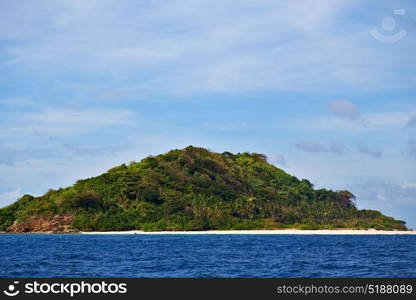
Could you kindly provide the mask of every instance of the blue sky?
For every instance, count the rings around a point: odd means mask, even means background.
[[[85,1],[71,0],[53,1],[0,1],[0,206],[8,205],[25,193],[40,195],[49,189],[68,186],[78,179],[97,175],[116,165],[192,144],[216,151],[247,151],[265,153],[271,162],[300,178],[307,178],[318,187],[350,190],[356,195],[359,207],[378,209],[384,213],[407,221],[410,227],[416,228],[416,38],[416,5],[414,1],[303,0],[293,1],[148,1]]]

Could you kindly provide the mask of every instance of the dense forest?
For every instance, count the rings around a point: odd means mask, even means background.
[[[388,217],[375,210],[360,210],[356,208],[354,195],[347,191],[335,191],[323,189],[315,189],[307,179],[300,180],[269,163],[264,155],[255,153],[215,153],[203,148],[190,146],[181,150],[174,150],[162,155],[148,157],[139,162],[133,162],[116,167],[99,176],[78,181],[73,186],[50,191],[39,197],[25,195],[10,206],[0,209],[0,231],[23,232],[45,231],[56,232],[130,230],[158,231],[165,230],[219,230],[296,228],[303,229],[334,229],[341,228],[399,230],[406,230],[405,222]]]

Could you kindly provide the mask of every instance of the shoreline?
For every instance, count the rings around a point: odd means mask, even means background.
[[[394,231],[372,230],[352,230],[348,229],[328,230],[310,230],[288,229],[280,229],[278,230],[220,230],[198,231],[157,231],[147,232],[138,230],[124,231],[105,231],[79,232],[79,234],[94,235],[124,235],[128,234],[151,235],[223,235],[416,235],[416,230],[402,231]]]
[[[76,235],[80,234],[87,235],[136,235],[134,234],[143,235],[416,235],[416,230],[401,231],[397,230],[380,230],[370,229],[366,230],[352,229],[328,229],[312,230],[290,229],[274,229],[270,230],[218,230],[196,231],[144,231],[138,230],[116,231],[84,231],[62,232],[41,231],[27,232],[10,232],[0,231],[0,235],[5,234],[55,234]]]

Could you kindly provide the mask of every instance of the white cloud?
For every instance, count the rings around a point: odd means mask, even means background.
[[[406,122],[408,121],[409,115],[413,113],[413,111],[392,111],[394,112],[389,112],[369,113],[365,115],[368,120],[369,125],[376,127],[389,128],[387,127],[394,128],[402,128],[406,126]]]
[[[271,155],[268,155],[268,159],[271,160],[269,161],[279,167],[288,167],[288,165],[284,155],[277,153],[275,153]]]
[[[406,189],[407,188],[412,188],[416,189],[416,182],[406,182],[402,184],[401,187]]]
[[[23,194],[20,188],[18,188],[9,192],[1,193],[0,196],[0,207],[3,207],[8,205],[14,202],[23,195]]]
[[[50,109],[46,109],[39,112],[29,113],[31,112],[25,113],[18,118],[20,121],[37,123],[38,124],[46,124],[51,126],[63,124],[69,126],[73,125],[90,126],[96,127],[109,125],[124,124],[129,124],[132,114],[130,111],[122,110],[96,110],[88,109],[84,110],[64,109]]]
[[[65,159],[76,156],[91,156],[101,154],[108,154],[116,152],[127,147],[127,139],[138,127],[141,122],[133,111],[120,109],[74,109],[45,107],[40,105],[31,107],[31,111],[12,110],[4,113],[2,122],[0,122],[0,164],[20,167],[17,163],[35,159]]]
[[[363,143],[359,143],[356,145],[357,151],[353,151],[349,149],[350,148],[341,141],[333,139],[329,141],[328,146],[323,143],[317,140],[306,140],[300,141],[295,144],[295,147],[305,152],[312,153],[328,153],[337,155],[341,155],[343,156],[349,154],[351,155],[356,154],[362,154],[370,156],[376,158],[382,157],[382,150],[372,146],[371,147]]]
[[[342,100],[333,100],[328,103],[328,112],[338,117],[356,120],[356,119],[360,118],[360,113],[356,105],[348,101]]]
[[[407,124],[407,126],[412,127],[416,127],[416,116],[411,116],[408,121]]]
[[[408,111],[377,112],[361,113],[361,117],[359,122],[346,118],[341,118],[333,116],[324,116],[298,119],[293,122],[293,126],[307,131],[328,132],[343,132],[343,134],[353,135],[355,136],[362,133],[369,133],[377,131],[384,132],[391,130],[404,129],[408,123],[409,116],[415,113],[415,111],[412,110]]]
[[[337,140],[333,140],[330,142],[329,149],[331,153],[338,155],[345,155],[349,153],[350,151],[348,147],[343,143]]]
[[[313,140],[303,140],[305,141],[300,141],[295,144],[295,145],[297,148],[306,152],[315,153],[326,152],[328,151],[326,147],[322,145],[319,141]]]
[[[359,144],[358,147],[358,151],[362,154],[368,155],[375,158],[378,158],[382,156],[382,151],[381,149],[377,149],[373,147],[369,147],[369,146],[363,144]]]
[[[205,122],[201,124],[201,127],[207,129],[207,130],[226,131],[238,131],[250,129],[253,129],[253,126],[250,126],[248,123],[244,122],[231,122],[221,123],[215,122],[217,123],[211,122]]]
[[[384,213],[389,212],[388,215],[392,215],[396,218],[406,220],[410,228],[416,228],[416,220],[413,212],[416,210],[416,189],[413,187],[405,186],[390,182],[382,181],[367,181],[369,182],[347,186],[355,195],[360,208],[367,208],[379,210]]]
[[[407,144],[407,151],[409,156],[416,159],[416,140],[412,139],[413,140],[409,140]]]
[[[4,99],[0,99],[0,105],[15,106],[30,107],[37,106],[35,102],[29,99],[25,98],[6,98]]]
[[[116,109],[73,109],[43,108],[35,112],[12,113],[7,116],[7,122],[6,127],[0,127],[0,136],[6,137],[29,136],[34,136],[48,138],[52,139],[58,137],[77,135],[88,133],[95,132],[101,129],[118,126],[129,127],[137,125],[138,121],[133,112],[128,110]]]
[[[377,89],[414,84],[399,77],[391,76],[391,70],[395,70],[404,65],[411,69],[409,55],[388,55],[390,50],[382,48],[368,33],[369,24],[362,23],[347,27],[338,19],[350,10],[360,10],[360,2],[341,0],[305,0],[289,2],[275,1],[238,1],[214,2],[206,0],[198,1],[177,1],[140,3],[136,2],[96,1],[73,1],[53,2],[26,1],[24,6],[4,2],[2,10],[8,12],[0,22],[0,36],[25,43],[11,43],[3,46],[5,57],[0,63],[22,71],[35,71],[39,76],[49,78],[62,78],[69,74],[71,78],[98,77],[108,79],[118,84],[121,89],[139,90],[145,88],[156,93],[232,92],[264,89],[281,90],[313,90],[332,86],[366,89]],[[403,54],[410,53],[413,48],[411,42],[397,45]],[[341,35],[339,30],[348,30]],[[16,25],[15,19],[22,21]]]

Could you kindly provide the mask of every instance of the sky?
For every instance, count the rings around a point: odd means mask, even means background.
[[[376,209],[387,215],[406,221],[409,227],[416,228],[416,3],[412,1],[369,0],[225,1],[200,0],[140,1],[20,0],[22,1],[0,1],[0,206],[6,206],[24,194],[41,195],[50,189],[69,186],[79,179],[99,175],[114,166],[191,145],[204,147],[219,152],[257,152],[266,154],[271,163],[300,178],[308,178],[317,188],[348,189],[356,196],[359,208]]]

